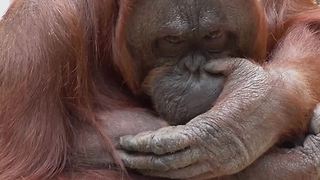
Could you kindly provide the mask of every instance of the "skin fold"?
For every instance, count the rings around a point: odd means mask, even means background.
[[[231,2],[209,1],[166,1],[140,1],[133,7],[126,30],[127,34],[127,41],[129,52],[133,55],[133,59],[140,59],[143,63],[146,76],[143,81],[144,92],[150,96],[155,109],[160,116],[171,124],[175,125],[180,124],[185,124],[193,118],[209,110],[218,97],[224,86],[225,78],[222,74],[214,73],[210,74],[204,70],[205,64],[212,60],[220,59],[230,57],[249,57],[254,58],[258,63],[261,56],[263,56],[266,50],[266,44],[256,41],[267,37],[258,33],[265,33],[263,27],[263,17],[257,10],[257,5],[255,1],[243,1],[239,0]],[[237,6],[242,6],[244,9],[233,9]],[[158,9],[159,12],[155,11],[150,11],[150,9]],[[160,12],[162,16],[155,16]],[[256,48],[248,48],[251,46],[256,46]]]
[[[231,180],[244,179],[253,180],[258,178],[263,180],[274,179],[284,180],[289,179],[297,180],[302,179],[315,180],[319,179],[319,150],[320,138],[317,134],[319,130],[319,126],[312,125],[311,128],[310,135],[307,136],[303,144],[292,149],[286,149],[274,148],[270,150],[267,154],[260,158],[245,170],[233,176],[217,178],[217,180]],[[314,115],[312,119],[312,124],[319,124],[319,117],[320,109],[318,105],[314,111]],[[203,176],[199,179],[206,179],[206,176]],[[278,174],[275,178],[274,174]],[[207,177],[211,177],[208,174]]]
[[[171,178],[176,179],[198,178],[202,177],[211,178],[238,173],[246,168],[280,141],[306,131],[312,110],[319,98],[319,90],[314,88],[319,82],[316,77],[319,72],[298,64],[302,62],[316,67],[320,66],[318,59],[319,51],[308,50],[307,46],[316,50],[320,47],[316,32],[318,28],[303,29],[303,25],[298,25],[282,40],[281,47],[273,53],[269,62],[262,65],[257,64],[248,59],[217,57],[202,65],[193,65],[199,67],[200,81],[207,78],[202,76],[202,71],[214,75],[211,80],[222,75],[226,77],[222,92],[212,108],[202,115],[197,108],[189,108],[188,103],[193,101],[184,102],[183,100],[192,98],[202,100],[201,96],[196,93],[190,88],[181,88],[181,94],[178,86],[169,90],[175,84],[181,85],[179,78],[174,79],[170,86],[170,80],[165,78],[171,73],[169,65],[155,72],[149,83],[155,82],[155,85],[148,86],[155,89],[148,92],[153,97],[156,109],[162,116],[179,124],[175,119],[186,119],[178,116],[181,114],[189,116],[188,112],[198,111],[198,115],[185,125],[167,127],[153,132],[148,132],[132,136],[125,136],[120,139],[120,145],[128,152],[120,153],[122,159],[127,167],[138,170],[145,175]],[[301,174],[307,174],[314,171],[318,164],[313,160],[309,161],[299,155],[299,150],[293,150],[298,152],[287,156],[288,160],[294,157],[306,164],[306,169],[301,169]],[[273,160],[271,154],[262,159],[266,161],[266,165]],[[318,178],[317,173],[311,173],[309,178]],[[130,29],[128,34],[134,36],[134,29]],[[199,94],[207,94],[203,87]],[[300,42],[293,47],[290,42]],[[226,56],[242,56],[232,53]],[[137,14],[144,14],[140,8]],[[142,6],[152,6],[141,2]],[[284,170],[283,177],[288,177]],[[275,177],[274,173],[267,177]],[[158,94],[163,95],[157,100]],[[208,101],[216,100],[209,97]],[[183,26],[185,21],[179,22]],[[175,100],[176,96],[182,100]],[[134,49],[139,49],[139,44]],[[314,153],[307,155],[312,157]],[[292,56],[291,52],[296,52]]]
[[[223,100],[218,99],[218,103],[208,112],[197,117],[184,126],[177,126],[169,127],[152,132],[123,137],[120,142],[123,148],[132,151],[146,152],[156,154],[143,156],[130,153],[122,154],[122,158],[127,166],[136,169],[141,169],[142,172],[148,175],[173,178],[194,178],[196,179],[204,174],[210,174],[211,178],[235,173],[239,172],[249,165],[274,145],[280,135],[277,132],[272,121],[268,121],[268,114],[273,117],[270,112],[264,111],[286,101],[278,99],[283,96],[282,90],[277,88],[277,83],[282,83],[281,81],[268,73],[264,69],[245,60],[238,60],[229,61],[217,61],[211,64],[210,68],[218,68],[213,71],[223,71],[229,73],[230,79],[240,79],[244,81],[237,82],[243,86],[237,91],[228,91],[228,95],[222,94]],[[284,116],[280,114],[277,123],[277,127],[280,133],[286,126],[286,122],[280,122]],[[227,90],[239,85],[232,83],[225,85]],[[238,107],[234,101],[235,97],[240,99]],[[234,109],[231,109],[227,104],[232,102]],[[246,113],[251,115],[245,119]],[[173,145],[178,142],[179,146]],[[236,68],[236,72],[231,70]],[[254,106],[254,110],[249,110]],[[225,116],[230,118],[225,120]],[[227,67],[231,69],[223,69]],[[240,93],[241,97],[237,97]],[[221,102],[222,106],[218,106]]]
[[[320,99],[319,56],[319,27],[320,12],[312,0],[235,0],[231,1],[213,0],[67,0],[42,1],[38,0],[15,0],[0,23],[0,179],[10,180],[23,179],[107,179],[114,180],[123,179],[154,180],[162,177],[173,179],[245,178],[259,179],[268,171],[267,177],[291,178],[292,173],[297,178],[317,178],[319,144],[315,135],[306,138],[305,144],[289,149],[277,149],[277,144],[307,133],[313,110]],[[317,128],[315,120],[311,129]]]

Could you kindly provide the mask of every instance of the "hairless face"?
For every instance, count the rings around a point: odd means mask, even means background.
[[[199,114],[203,113],[212,107],[215,101],[223,89],[225,77],[219,74],[214,75],[206,73],[203,67],[209,61],[213,61],[216,59],[232,57],[252,57],[255,52],[254,48],[258,34],[257,29],[259,21],[259,15],[255,7],[255,2],[252,0],[233,0],[231,1],[215,0],[139,0],[133,8],[126,31],[128,48],[134,59],[140,59],[143,65],[143,72],[146,76],[143,87],[146,93],[151,96],[155,108],[158,113],[172,124],[184,124]]]

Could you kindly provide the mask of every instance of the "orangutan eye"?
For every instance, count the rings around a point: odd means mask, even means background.
[[[214,30],[216,31],[212,31],[209,33],[204,38],[204,44],[208,52],[214,54],[220,53],[223,51],[224,51],[228,41],[228,36],[226,32],[222,30]]]
[[[166,36],[162,39],[169,43],[174,44],[180,44],[184,42],[184,41],[181,37],[177,36]]]
[[[182,55],[187,49],[188,45],[187,40],[182,37],[183,36],[168,35],[160,38],[155,41],[155,46],[157,49],[158,54],[159,56],[168,57],[176,57]]]
[[[214,30],[216,31],[212,31],[209,33],[203,38],[206,40],[216,40],[223,37],[224,36],[224,32],[221,30]]]

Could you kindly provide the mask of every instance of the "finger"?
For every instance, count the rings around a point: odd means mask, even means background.
[[[319,134],[320,132],[320,104],[318,104],[314,110],[313,117],[311,121],[310,128],[310,133],[317,134]]]
[[[149,170],[155,170],[161,172],[185,167],[195,163],[201,159],[202,154],[199,149],[187,149],[185,150],[177,153],[165,155],[163,156],[149,155],[139,154],[130,154],[125,152],[121,152],[119,153],[122,160],[126,167],[128,167],[132,169]]]
[[[190,179],[194,177],[199,176],[202,174],[204,174],[210,171],[210,167],[209,164],[205,163],[198,163],[187,167],[175,170],[166,171],[165,173],[160,171],[139,171],[143,174],[148,176],[165,178],[174,179]]]
[[[206,64],[204,68],[208,73],[217,74],[222,74],[226,76],[228,76],[234,72],[236,70],[245,66],[252,66],[253,64],[252,62],[246,59],[234,58],[226,58],[224,59],[220,59],[211,61],[207,64]]]
[[[120,138],[120,144],[123,149],[128,151],[132,151],[152,153],[159,155],[179,151],[188,147],[193,144],[194,140],[187,132],[191,133],[184,128],[187,126],[172,126],[170,127],[166,127],[153,132],[145,133],[134,136],[125,136]]]

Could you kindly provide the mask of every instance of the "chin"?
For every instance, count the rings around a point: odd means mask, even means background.
[[[166,76],[155,82],[155,85],[151,96],[155,109],[161,117],[165,118],[171,125],[178,125],[185,124],[195,117],[209,110],[213,105],[216,100],[219,96],[223,88],[225,77],[223,76],[213,76],[206,73],[200,73],[202,74],[194,75],[190,74],[176,75],[175,76],[171,75]]]

